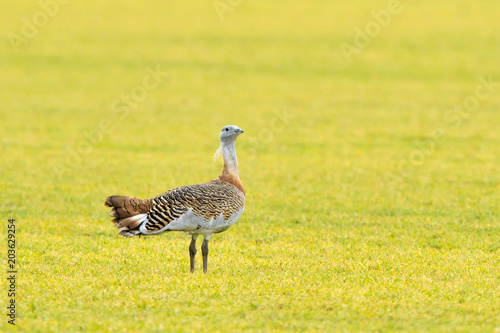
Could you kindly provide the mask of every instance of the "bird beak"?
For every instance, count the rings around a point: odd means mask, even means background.
[[[239,134],[244,133],[244,130],[240,129],[237,130],[237,131]]]

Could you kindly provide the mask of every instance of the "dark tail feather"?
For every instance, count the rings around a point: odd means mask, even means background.
[[[129,196],[109,196],[105,202],[105,206],[112,207],[109,215],[115,218],[113,220],[115,227],[121,231],[120,235],[127,237],[131,237],[135,235],[140,234],[139,227],[147,218],[147,213],[152,206],[151,200],[143,200]]]

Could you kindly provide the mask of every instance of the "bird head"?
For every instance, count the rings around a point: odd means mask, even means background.
[[[221,131],[220,136],[221,141],[228,142],[235,141],[238,136],[243,133],[245,132],[237,126],[235,125],[228,125],[223,127]]]

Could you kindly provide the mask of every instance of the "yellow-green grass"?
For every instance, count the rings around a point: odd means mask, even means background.
[[[6,253],[6,219],[16,218],[18,267],[16,327],[24,331],[233,331],[455,331],[495,332],[500,330],[499,120],[500,86],[459,122],[450,122],[448,111],[474,94],[482,75],[500,82],[500,4],[493,1],[402,1],[402,11],[349,62],[342,56],[341,43],[353,43],[356,26],[362,28],[373,19],[369,11],[386,9],[388,1],[241,1],[220,20],[212,2],[92,1],[70,1],[16,53],[7,39],[9,31],[20,35],[24,17],[30,18],[41,9],[35,1],[12,1],[2,4],[0,18],[4,42],[0,47],[0,111],[2,149],[0,206],[4,233],[1,250]],[[201,273],[199,257],[195,274],[189,273],[188,236],[172,233],[155,237],[124,239],[114,230],[103,204],[106,195],[123,194],[149,198],[177,186],[207,181],[218,176],[221,167],[210,160],[218,145],[218,133],[225,124],[236,124],[246,131],[237,141],[241,177],[247,192],[246,211],[235,227],[211,238],[208,274]],[[168,77],[125,117],[115,112],[112,103],[141,84],[149,66],[168,73]],[[95,133],[104,119],[114,124],[93,146],[86,144],[86,132]],[[8,287],[4,284],[1,306],[6,313]],[[445,134],[438,140],[430,141],[436,130]],[[3,315],[1,330],[12,329]]]

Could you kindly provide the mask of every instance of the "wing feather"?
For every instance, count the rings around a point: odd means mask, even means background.
[[[245,198],[243,193],[236,187],[224,181],[218,179],[205,183],[180,187],[166,192],[151,200],[154,204],[147,214],[148,218],[144,226],[148,232],[155,232],[165,227],[173,221],[178,219],[191,209],[195,217],[202,217],[205,222],[222,215],[224,220],[228,220],[230,216],[244,207]]]

